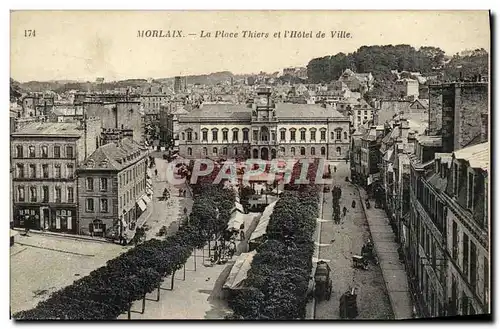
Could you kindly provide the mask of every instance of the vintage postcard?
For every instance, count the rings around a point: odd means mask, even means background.
[[[484,11],[20,11],[11,11],[10,132],[10,313],[14,320],[136,320],[145,319],[254,320],[390,320],[430,318],[491,320],[490,167],[490,12]]]

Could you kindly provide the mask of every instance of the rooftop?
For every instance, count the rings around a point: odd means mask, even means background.
[[[487,171],[489,166],[490,160],[490,145],[488,141],[484,143],[478,144],[473,146],[467,147],[454,152],[454,157],[461,160],[468,161],[472,168],[481,169]]]
[[[17,131],[11,134],[13,136],[50,136],[73,137],[78,137],[82,135],[84,131],[80,124],[76,122],[33,122],[27,124]]]
[[[104,169],[115,170],[120,170],[137,161],[142,152],[142,147],[131,139],[126,138],[121,140],[118,144],[114,143],[111,143],[103,145],[93,152],[84,162],[81,167],[82,169],[91,170],[100,170]]]

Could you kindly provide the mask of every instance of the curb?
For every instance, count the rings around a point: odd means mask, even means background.
[[[398,320],[395,315],[394,306],[394,302],[391,293],[390,293],[388,288],[386,279],[384,275],[384,271],[382,270],[380,262],[378,266],[381,268],[382,275],[384,278],[384,285],[388,294],[392,313],[392,320]],[[361,197],[361,193],[360,189],[358,185],[355,185],[356,189],[358,192],[359,199],[362,206],[366,221],[370,230],[370,236],[372,235],[371,230],[370,224],[368,220],[368,217],[366,211],[366,205],[364,201]],[[379,253],[377,249],[377,244],[373,243],[375,250],[378,256]]]
[[[89,241],[94,242],[110,244],[114,244],[114,242],[101,238],[96,238],[79,235],[73,235],[61,233],[46,231],[34,230],[30,230],[29,233],[32,233],[42,235],[53,236],[70,239],[77,240]],[[24,229],[18,228],[13,228],[13,230],[15,230],[19,232],[24,232]]]

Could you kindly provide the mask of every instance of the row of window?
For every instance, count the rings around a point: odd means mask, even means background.
[[[31,186],[27,187],[23,186],[17,186],[17,200],[20,202],[27,202],[25,201],[34,202],[42,202],[47,203],[51,201],[50,194],[50,190],[49,186],[41,186],[40,191],[40,197],[38,194],[38,186]],[[63,192],[61,187],[55,186],[53,190],[54,202],[63,202],[74,203],[74,188],[71,186],[67,187],[65,192],[66,194],[66,199],[64,200],[62,198],[62,194]],[[27,200],[26,198],[26,192],[30,193]]]
[[[137,177],[145,175],[146,169],[146,162],[142,162],[138,164],[138,165],[128,169],[119,174],[118,178],[119,180],[119,187],[121,188],[126,185],[130,183],[128,182],[134,181]]]
[[[99,190],[102,191],[108,191],[109,187],[108,186],[108,178],[104,177],[100,177],[99,179],[98,177],[99,185]],[[94,191],[94,177],[87,177],[86,180],[86,190],[89,191]]]
[[[99,201],[99,210],[101,213],[105,213],[109,212],[108,203],[108,199],[104,198],[100,198]],[[96,208],[95,210],[94,198],[87,198],[85,202],[86,208],[86,212],[95,212]]]
[[[145,180],[142,180],[132,187],[121,196],[119,198],[119,204],[120,210],[123,206],[124,207],[130,203],[132,201],[136,202],[134,201],[138,198],[137,197],[142,195],[146,187],[145,184],[146,186]]]
[[[23,145],[16,145],[15,150],[16,148],[16,157],[19,158],[38,158],[36,157],[43,158],[49,158],[49,146],[45,145],[40,145],[38,148],[32,145],[28,146],[25,154],[25,149]],[[61,158],[61,150],[66,151],[63,153],[65,156],[65,158],[74,158],[74,147],[69,145],[65,146],[55,145],[50,147],[51,153],[50,152],[51,158]]]
[[[296,151],[295,147],[290,147],[290,156],[296,156]],[[212,152],[212,156],[218,156],[218,147],[213,147]],[[208,150],[205,146],[202,149],[202,156],[208,156]],[[336,149],[336,156],[342,156],[342,150],[339,146]],[[301,146],[300,151],[300,155],[305,156],[306,154],[306,148]],[[320,155],[325,156],[326,154],[326,148],[321,146],[320,151]],[[187,147],[187,152],[188,156],[193,156],[193,151],[191,147]],[[280,151],[282,156],[286,156],[286,150],[284,147],[280,147]],[[224,147],[222,150],[222,155],[228,155],[228,147]],[[310,151],[310,155],[314,156],[316,153],[315,147],[311,147]],[[238,155],[238,149],[233,147],[233,155]],[[245,151],[244,153],[246,153],[246,149]]]
[[[66,165],[66,172],[63,178],[62,172],[62,168],[61,164],[54,164],[53,167],[52,175],[50,174],[51,170],[49,170],[49,164],[30,164],[25,167],[25,163],[16,163],[16,171],[15,178],[54,178],[58,179],[62,178],[73,179],[74,177],[74,165],[71,163]],[[37,169],[39,166],[40,170]],[[28,170],[26,173],[26,169]]]
[[[181,140],[185,140],[191,142],[198,139],[197,133],[189,129],[187,131],[181,133]],[[331,140],[341,140],[343,132],[343,139],[348,139],[348,133],[338,128],[335,132],[331,132]],[[260,140],[265,141],[269,140],[269,134],[267,128],[264,127],[260,133]],[[237,127],[232,130],[232,142],[239,142],[239,131]],[[218,142],[219,138],[219,132],[217,128],[213,128],[212,131],[212,142]],[[229,141],[229,130],[225,127],[222,131],[222,141],[225,142]],[[202,131],[201,142],[208,142],[208,129],[204,129]],[[290,135],[290,141],[296,141],[296,129],[294,128],[289,129]],[[310,141],[316,141],[316,128],[310,128]],[[326,141],[326,128],[320,129],[320,141]],[[282,128],[280,131],[280,141],[286,141],[286,129]],[[300,131],[300,141],[306,141],[306,129],[302,128]],[[244,128],[243,131],[243,142],[248,142],[248,129]],[[253,140],[255,141],[259,140],[259,130],[253,130]],[[275,132],[271,132],[271,140],[276,140]]]

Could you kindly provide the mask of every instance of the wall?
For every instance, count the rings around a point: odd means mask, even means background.
[[[434,136],[439,134],[441,130],[442,126],[442,108],[443,104],[442,85],[430,85],[429,88],[429,135]]]
[[[144,142],[144,129],[143,120],[141,115],[139,111],[140,106],[140,102],[116,102],[117,128],[124,129],[133,129],[133,140],[139,143]]]
[[[472,83],[457,87],[456,96],[455,118],[454,141],[454,150],[458,150],[467,146],[471,146],[480,142],[481,128],[482,128],[481,119],[481,114],[487,114],[489,108],[488,103],[489,99],[488,92],[488,83]],[[471,143],[473,140],[478,141],[472,144]]]

